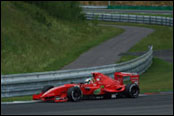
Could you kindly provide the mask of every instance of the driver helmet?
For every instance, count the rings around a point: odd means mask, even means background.
[[[92,78],[87,78],[86,80],[85,78],[85,83],[89,83],[88,84],[92,81]]]

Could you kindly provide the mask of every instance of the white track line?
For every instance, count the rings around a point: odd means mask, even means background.
[[[1,102],[1,104],[21,104],[34,103],[38,103],[43,101],[40,100],[33,100],[29,101],[19,101],[7,102]]]

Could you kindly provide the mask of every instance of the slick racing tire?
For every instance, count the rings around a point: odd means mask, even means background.
[[[47,85],[43,87],[41,91],[43,92],[41,93],[44,93],[48,91],[50,89],[54,87],[55,86],[49,85]]]
[[[126,87],[124,93],[126,96],[126,97],[133,98],[137,98],[140,92],[139,87],[137,84],[133,83],[134,84],[130,84],[126,85]]]
[[[82,92],[79,87],[72,87],[68,89],[67,94],[68,100],[72,101],[76,101],[75,102],[80,100],[82,97]]]

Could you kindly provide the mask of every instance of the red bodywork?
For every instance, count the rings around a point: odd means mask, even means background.
[[[47,91],[47,92],[34,95],[33,96],[33,100],[39,100],[48,101],[50,100],[56,102],[64,102],[68,101],[67,92],[69,88],[76,86],[80,87],[81,90],[83,95],[103,95],[107,93],[116,93],[121,92],[125,90],[125,84],[123,84],[123,77],[128,76],[129,76],[132,83],[140,84],[139,83],[139,75],[134,73],[132,73],[116,72],[114,75],[114,79],[111,78],[101,73],[95,72],[97,73],[92,73],[93,77],[93,81],[89,83],[85,83],[81,84],[82,83],[76,84],[65,84],[61,86],[55,87]]]

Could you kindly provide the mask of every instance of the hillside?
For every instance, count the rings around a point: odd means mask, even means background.
[[[71,11],[69,16],[70,17],[60,18],[61,15],[63,17],[63,7],[61,11],[53,9],[55,14],[52,14],[45,9],[40,7],[37,5],[25,2],[20,1],[20,2],[7,1],[3,1],[1,4],[1,50],[1,73],[4,74],[25,73],[32,72],[37,72],[57,70],[76,59],[81,53],[98,44],[110,38],[119,34],[124,31],[121,29],[117,29],[109,27],[96,27],[97,21],[88,22],[83,19],[79,19],[75,11],[72,16],[72,12]],[[68,10],[72,11],[75,8],[70,3]],[[73,16],[77,16],[77,18],[74,18],[76,20],[71,20],[71,16],[73,18]],[[59,17],[55,15],[57,13],[62,13]],[[54,4],[53,2],[50,4]]]

